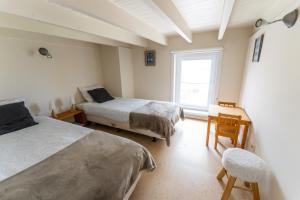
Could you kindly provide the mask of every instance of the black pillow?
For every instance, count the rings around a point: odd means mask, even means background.
[[[20,102],[16,103],[13,103],[0,106],[0,135],[2,135],[11,132],[23,129],[37,124],[33,119],[29,111],[25,106],[24,102]]]
[[[90,94],[94,101],[99,102],[97,103],[101,103],[115,99],[103,88],[95,88],[97,89],[89,90],[88,93]]]

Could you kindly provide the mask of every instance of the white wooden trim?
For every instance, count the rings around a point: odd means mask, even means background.
[[[176,72],[175,67],[175,57],[173,53],[172,52],[171,57],[172,61],[171,62],[172,65],[171,70],[171,101],[174,102],[175,102],[175,77],[176,75],[175,70]]]
[[[21,34],[23,36],[28,33],[33,33],[53,36],[70,39],[88,42],[93,43],[115,46],[129,47],[129,44],[120,42],[92,34],[87,33],[80,31],[50,24],[49,23],[45,23],[35,20],[30,19],[15,15],[0,12],[0,26],[1,32],[5,31],[17,34]]]
[[[36,32],[35,29],[40,29],[38,26],[42,23],[65,28],[77,31],[118,41],[139,46],[146,47],[148,46],[148,41],[145,39],[133,33],[112,25],[107,23],[87,16],[62,7],[44,0],[0,0],[0,11],[26,19],[34,20],[40,23],[27,23],[25,31],[29,31]],[[50,30],[58,35],[62,29],[55,29]],[[26,26],[16,21],[15,25],[21,24],[21,27],[16,29],[22,29]]]
[[[172,102],[176,102],[179,97],[178,96],[178,90],[176,94],[176,90],[179,86],[179,81],[175,79],[179,77],[176,76],[182,72],[178,71],[181,68],[178,66],[176,62],[180,59],[180,56],[185,57],[191,56],[195,56],[195,54],[205,54],[209,57],[214,57],[213,60],[213,68],[211,74],[210,90],[209,103],[214,103],[216,102],[219,95],[220,78],[221,72],[221,63],[223,55],[223,48],[210,48],[208,49],[201,49],[190,51],[192,50],[184,51],[173,51],[172,54],[172,69],[171,73],[172,79]],[[191,107],[184,106],[186,107],[184,108],[191,109],[195,109],[197,108]]]
[[[192,43],[192,33],[187,23],[180,13],[177,8],[171,0],[142,0],[151,8],[164,20],[168,22],[181,37],[185,39],[188,43]]]
[[[173,54],[184,54],[199,53],[203,53],[218,52],[223,51],[223,47],[216,47],[212,48],[198,49],[185,50],[173,51],[170,52]]]
[[[223,8],[221,21],[219,30],[218,39],[218,40],[222,40],[228,24],[231,16],[232,11],[234,6],[235,0],[223,0]]]
[[[140,36],[148,39],[163,45],[167,44],[166,36],[151,26],[145,23],[139,19],[131,15],[123,9],[114,4],[108,0],[89,0],[88,2],[80,0],[49,0],[56,4],[72,10],[80,13],[87,16],[94,18],[98,20],[102,20],[116,26],[121,27],[121,28],[135,33]]]

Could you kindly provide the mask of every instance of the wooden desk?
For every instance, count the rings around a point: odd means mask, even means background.
[[[81,124],[86,124],[86,117],[83,111],[79,110],[75,110],[77,109],[73,110],[69,110],[61,113],[53,114],[52,115],[53,118],[60,120],[64,120],[69,118],[74,117],[75,121]]]
[[[246,141],[249,127],[251,125],[251,121],[244,109],[239,107],[224,107],[216,105],[211,105],[209,106],[208,115],[207,136],[206,137],[206,145],[207,147],[209,143],[210,131],[211,122],[214,121],[216,121],[219,113],[234,115],[238,115],[242,116],[241,123],[241,125],[244,125],[243,137],[242,138],[241,148],[245,148]]]

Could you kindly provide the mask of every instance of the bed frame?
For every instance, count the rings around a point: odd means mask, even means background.
[[[139,172],[137,179],[136,179],[128,191],[123,199],[124,200],[129,200],[129,199],[135,188],[138,182],[141,177],[143,172]]]
[[[154,132],[148,130],[138,129],[131,129],[129,125],[129,123],[123,123],[119,122],[109,119],[103,118],[98,116],[86,115],[87,121],[96,123],[109,126],[115,128],[126,130],[132,132],[138,133],[144,135],[154,138],[160,139],[164,139],[165,141],[165,138],[162,138],[161,135],[158,134]]]

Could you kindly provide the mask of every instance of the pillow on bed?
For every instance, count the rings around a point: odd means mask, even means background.
[[[98,88],[102,88],[104,87],[99,84],[97,84],[93,85],[84,87],[79,87],[79,91],[80,91],[85,101],[89,102],[93,102],[93,99],[88,92],[90,90],[96,89]]]
[[[7,104],[0,106],[0,135],[26,128],[37,124],[33,119],[29,111],[25,106],[24,102],[19,102],[15,103]]]
[[[95,102],[101,103],[115,99],[105,90],[107,89],[101,88],[96,88],[98,89],[90,90],[88,92],[91,96]]]

